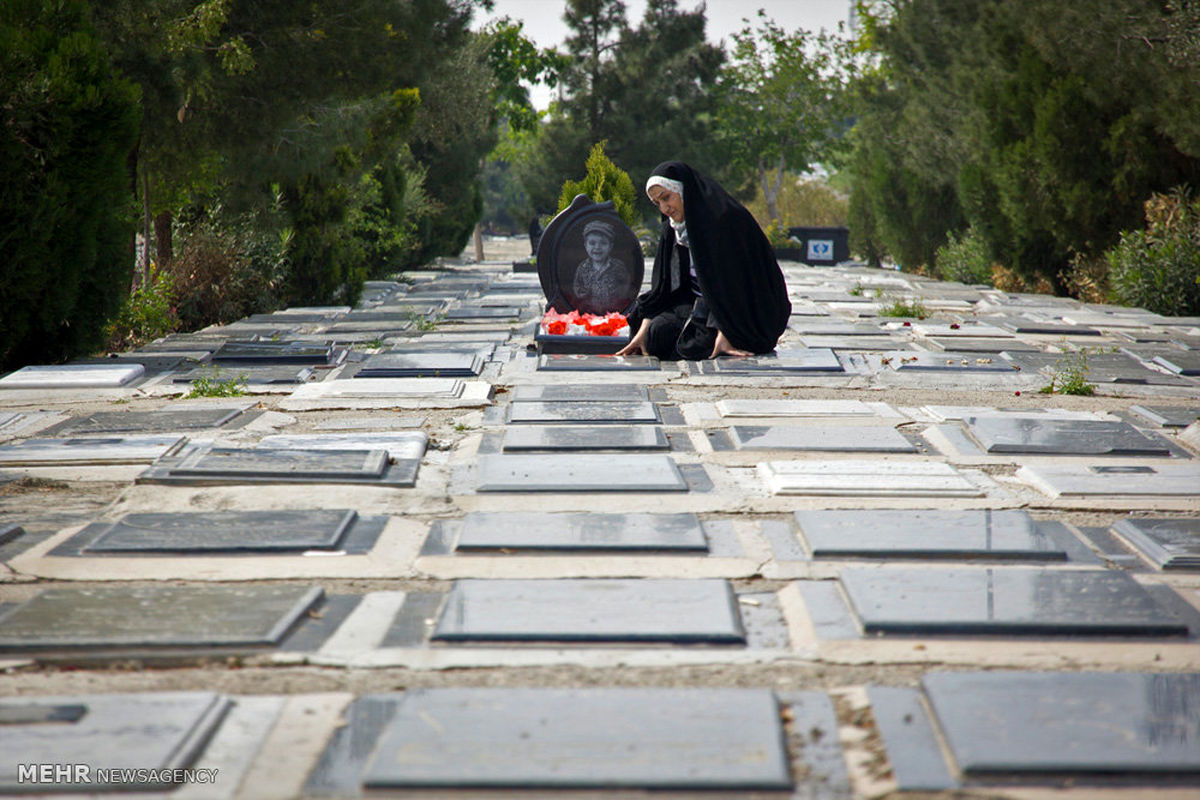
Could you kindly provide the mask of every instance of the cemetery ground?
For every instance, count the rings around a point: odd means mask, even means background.
[[[816,267],[784,262],[794,314],[775,357],[700,364],[536,353],[534,334],[544,301],[535,275],[512,271],[528,242],[493,240],[483,261],[412,274],[412,283],[370,283],[358,308],[295,309],[163,340],[102,364],[115,378],[71,371],[0,386],[0,735],[21,761],[0,755],[0,794],[47,791],[20,780],[17,764],[59,762],[152,768],[219,768],[214,785],[63,784],[54,790],[188,798],[606,796],[821,798],[1192,798],[1200,791],[1200,467],[1200,382],[1191,366],[1200,347],[1200,320],[938,282],[858,266]],[[247,380],[241,397],[180,399],[202,374]],[[1091,397],[1038,391],[1083,364]],[[921,302],[927,319],[885,316],[895,301]]]

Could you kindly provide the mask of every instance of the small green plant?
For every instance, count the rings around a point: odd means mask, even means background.
[[[193,381],[190,391],[185,395],[186,399],[217,397],[233,397],[242,396],[247,393],[247,377],[241,373],[237,377],[221,378],[218,368],[214,367],[211,376],[203,376]]]
[[[132,348],[153,340],[178,329],[180,322],[174,309],[175,295],[173,277],[169,274],[157,271],[151,264],[151,275],[143,285],[132,292],[123,305],[117,318],[110,323],[106,330],[109,349],[114,351]]]
[[[427,317],[411,310],[407,315],[408,320],[417,331],[431,331],[436,329],[437,325],[445,316],[441,314],[435,314],[431,317]]]
[[[372,339],[359,343],[365,349],[380,349],[386,346],[386,344],[383,339],[378,336]]]
[[[454,424],[454,430],[458,432],[464,432],[472,430],[473,426],[463,422],[459,422]]]
[[[876,314],[881,317],[894,317],[924,319],[929,316],[929,312],[919,298],[906,299],[902,298],[894,298],[880,307]]]
[[[864,289],[861,284],[857,284],[852,288],[847,291],[852,296],[863,296],[864,292]]]
[[[1089,370],[1086,350],[1081,350],[1077,352],[1065,354],[1056,361],[1055,367],[1049,384],[1038,391],[1044,394],[1060,394],[1082,396],[1092,396],[1095,392],[1096,386],[1087,381]]]

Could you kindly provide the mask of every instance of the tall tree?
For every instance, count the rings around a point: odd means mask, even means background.
[[[790,34],[760,11],[757,29],[747,27],[733,36],[734,45],[730,62],[723,70],[716,124],[724,151],[733,166],[752,172],[762,188],[770,218],[777,221],[779,216],[776,200],[787,172],[804,172],[828,158],[848,126],[848,74],[853,70],[848,40],[822,31],[816,35],[800,29]]]
[[[582,120],[586,125],[588,142],[597,142],[601,137],[602,108],[612,88],[607,65],[613,58],[627,24],[625,4],[619,0],[568,0],[563,18],[573,32],[565,42],[568,52],[577,60],[564,74],[564,83],[572,98],[583,110]]]
[[[61,360],[96,346],[102,338],[104,325],[118,310],[129,285],[133,265],[129,160],[137,138],[138,87],[116,74],[81,0],[44,3],[39,0],[8,0],[0,5],[0,105],[4,110],[4,124],[0,128],[0,315],[0,371],[29,363]]]

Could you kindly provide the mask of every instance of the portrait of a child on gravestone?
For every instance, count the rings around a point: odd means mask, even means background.
[[[622,305],[628,302],[631,274],[627,266],[619,259],[612,255],[616,233],[612,224],[601,220],[592,220],[583,227],[583,243],[587,256],[576,269],[568,298],[581,313],[605,314],[614,311],[623,311]]]

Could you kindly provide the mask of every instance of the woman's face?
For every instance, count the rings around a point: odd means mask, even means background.
[[[660,212],[676,223],[682,222],[684,218],[683,201],[680,194],[670,191],[659,185],[654,185],[649,190],[648,195]]]
[[[613,246],[611,241],[604,235],[597,233],[589,233],[585,239],[585,248],[589,257],[593,262],[600,263],[606,262],[609,258]]]

